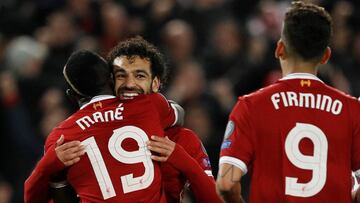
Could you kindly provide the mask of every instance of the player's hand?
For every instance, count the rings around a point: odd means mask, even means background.
[[[148,149],[152,151],[152,152],[156,152],[158,154],[152,154],[151,159],[156,161],[163,162],[167,161],[170,156],[174,150],[176,145],[176,143],[172,141],[167,137],[165,137],[151,136],[151,140],[148,141],[147,144]]]
[[[58,140],[57,139],[55,150],[57,156],[62,163],[66,166],[70,166],[80,161],[80,156],[82,156],[85,152],[85,148],[81,143],[80,141],[72,141],[65,143],[64,142],[64,137],[62,134]]]

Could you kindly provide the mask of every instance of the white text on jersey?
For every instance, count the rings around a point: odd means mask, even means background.
[[[275,109],[277,110],[280,108],[279,103],[281,102],[283,106],[284,107],[288,107],[292,106],[308,108],[314,109],[318,109],[323,111],[330,112],[335,115],[339,115],[341,112],[343,105],[341,101],[336,99],[335,100],[329,96],[327,95],[318,94],[306,93],[287,91],[288,92],[283,92],[275,93],[271,96],[271,100],[273,104]]]
[[[116,120],[123,120],[123,116],[122,115],[124,108],[122,103],[121,102],[115,110],[110,110],[102,112],[100,112],[98,111],[89,116],[85,116],[77,120],[76,121],[76,122],[81,129],[84,130],[94,124],[100,122],[110,122]]]

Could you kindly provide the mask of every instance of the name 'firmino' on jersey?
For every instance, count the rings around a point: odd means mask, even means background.
[[[249,170],[251,175],[250,202],[255,203],[276,202],[299,203],[316,203],[320,202],[335,203],[351,203],[351,193],[352,185],[350,175],[352,171],[360,178],[360,101],[327,85],[314,75],[303,73],[295,73],[286,76],[272,85],[250,94],[239,98],[230,115],[221,150],[219,162],[235,165],[245,173]]]
[[[284,92],[277,92],[273,94],[272,93],[271,100],[275,109],[279,109],[281,107],[288,107],[292,106],[301,107],[305,108],[318,109],[322,111],[330,112],[335,115],[339,115],[341,112],[343,105],[341,101],[337,99],[332,98],[331,96],[320,94],[307,93],[301,92],[288,91]],[[281,103],[282,105],[279,104]]]

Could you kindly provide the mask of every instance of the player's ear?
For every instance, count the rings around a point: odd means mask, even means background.
[[[154,92],[158,92],[160,88],[160,80],[156,75],[152,81],[151,88],[153,93]]]
[[[275,58],[280,59],[284,59],[286,55],[285,48],[285,46],[284,42],[280,39],[277,43],[277,45],[275,51]]]
[[[329,59],[330,59],[331,55],[331,48],[329,47],[328,46],[325,50],[320,62],[320,64],[326,64]]]

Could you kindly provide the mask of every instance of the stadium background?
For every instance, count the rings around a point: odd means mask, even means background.
[[[117,42],[132,36],[140,35],[160,48],[166,57],[170,69],[168,81],[162,90],[165,95],[181,104],[186,110],[186,126],[197,132],[210,155],[214,176],[217,172],[217,164],[219,150],[228,114],[235,102],[238,95],[243,95],[274,82],[281,76],[279,64],[274,57],[274,49],[280,33],[282,17],[291,1],[255,0],[89,0],[0,0],[0,132],[0,203],[22,202],[23,197],[22,190],[24,181],[42,154],[44,139],[54,126],[76,109],[67,99],[64,94],[64,82],[62,78],[62,68],[71,52],[78,49],[88,49],[93,50],[104,56]],[[321,78],[328,83],[356,97],[360,96],[360,1],[331,0],[313,1],[326,7],[333,17],[334,25],[334,33],[331,47],[333,52],[330,63],[320,68]]]

